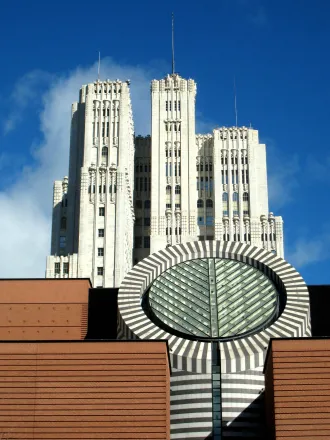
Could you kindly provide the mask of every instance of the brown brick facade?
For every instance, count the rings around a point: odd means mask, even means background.
[[[284,440],[330,440],[330,339],[289,339],[287,340],[272,340],[269,350],[265,367],[266,383],[266,411],[268,426],[269,439]]]
[[[87,331],[88,307],[88,291],[91,286],[89,280],[83,279],[74,279],[42,280],[0,280],[0,340],[80,340],[85,338]]]
[[[114,342],[16,342],[0,343],[0,439],[160,439],[169,440],[169,370],[167,348],[165,341],[139,342]]]

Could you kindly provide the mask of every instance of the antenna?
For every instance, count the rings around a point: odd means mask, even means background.
[[[172,74],[174,74],[175,70],[174,52],[174,14],[172,11]]]
[[[235,120],[236,126],[235,124],[236,128],[238,125],[238,121],[237,104],[236,87],[236,80],[234,76],[234,98],[235,114]]]
[[[100,79],[100,65],[101,61],[100,56],[100,51],[97,52],[99,52],[98,65],[98,82]]]

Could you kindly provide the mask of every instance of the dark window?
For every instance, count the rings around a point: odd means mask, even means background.
[[[206,216],[206,225],[208,226],[213,225],[214,221],[214,217],[212,216]]]
[[[198,199],[197,204],[197,208],[203,208],[204,204],[202,199]]]
[[[181,204],[180,203],[176,203],[175,206],[176,209],[181,209]]]
[[[99,275],[103,276],[104,271],[103,267],[97,267],[97,275]]]
[[[65,230],[67,226],[67,221],[66,217],[62,217],[61,220],[61,229]]]
[[[140,200],[136,200],[135,203],[135,207],[138,209],[142,209],[142,201]]]
[[[104,237],[104,229],[98,229],[98,237]]]
[[[142,248],[142,237],[140,236],[136,236],[135,239],[135,248]]]
[[[135,218],[135,225],[138,226],[142,226],[142,217],[139,217]]]
[[[68,262],[64,262],[63,265],[63,273],[67,275],[69,274],[69,264]]]
[[[66,237],[64,236],[60,236],[60,248],[65,248],[66,246]]]
[[[98,248],[98,256],[104,256],[104,248],[102,247],[103,248]]]
[[[213,208],[213,201],[211,199],[207,199],[206,202],[206,208]]]
[[[144,208],[146,209],[150,209],[150,200],[145,200],[144,204]]]
[[[171,194],[171,187],[172,186],[168,185],[166,187],[166,194]]]
[[[145,238],[144,236],[144,248],[150,248],[150,236],[146,236]]]
[[[244,192],[243,195],[243,201],[244,201],[248,202],[249,200],[249,196],[247,192]]]
[[[99,207],[99,216],[105,216],[105,207]]]
[[[206,235],[206,240],[214,240],[214,236],[212,235],[208,235],[207,237]]]
[[[150,226],[150,217],[145,217],[144,220],[144,226]]]
[[[55,263],[54,266],[54,270],[55,274],[60,274],[60,263]]]
[[[181,190],[179,185],[176,185],[175,188],[175,194],[181,194]]]
[[[166,205],[166,209],[171,209],[172,206],[171,203],[167,203]]]

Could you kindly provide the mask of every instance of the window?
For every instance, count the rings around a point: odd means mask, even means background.
[[[135,239],[135,248],[142,248],[142,237],[140,236],[136,236]]]
[[[204,225],[204,217],[199,216],[198,219],[198,225],[200,226]]]
[[[107,165],[108,159],[108,149],[105,145],[102,149],[102,161],[106,163]]]
[[[146,163],[145,168],[145,172],[148,172],[148,165]]]
[[[145,217],[144,220],[144,226],[150,226],[150,217]]]
[[[98,237],[104,237],[104,229],[98,229]]]
[[[142,226],[142,217],[136,217],[135,220],[135,226]]]
[[[244,210],[243,208],[243,215],[249,215],[249,210]]]
[[[224,192],[222,196],[222,201],[224,202],[228,202],[228,193]]]
[[[171,209],[172,206],[171,203],[166,203],[166,209]]]
[[[105,216],[105,207],[99,207],[99,216]]]
[[[147,192],[148,190],[148,179],[149,178],[145,177],[144,182],[144,191]]]
[[[223,210],[223,216],[228,216],[228,210]]]
[[[214,221],[214,217],[212,216],[206,216],[206,225],[209,226],[213,225]]]
[[[60,263],[55,263],[54,266],[54,273],[56,274],[60,274]]]
[[[145,200],[144,204],[144,208],[146,209],[150,209],[150,200]]]
[[[214,236],[212,235],[208,235],[207,237],[206,235],[206,240],[214,240]]]
[[[69,273],[69,264],[68,262],[64,262],[63,265],[63,274],[68,275]]]
[[[211,199],[207,199],[206,202],[206,208],[213,208],[213,201]]]
[[[171,235],[172,233],[172,228],[168,228],[167,226],[166,231],[166,235]]]
[[[249,173],[247,169],[246,171],[246,184],[250,183],[249,182]]]
[[[202,199],[198,199],[197,204],[197,208],[203,208],[204,206],[203,200]]]
[[[144,236],[144,248],[150,248],[150,236],[146,236],[145,238]]]
[[[135,207],[138,209],[142,209],[142,201],[140,200],[136,200],[135,203]]]
[[[165,104],[166,111],[168,111],[168,101],[166,101]]]
[[[60,228],[64,230],[66,230],[67,225],[67,221],[66,217],[62,217],[61,220]]]
[[[213,168],[213,165],[211,164],[209,164],[209,171],[211,172]]]
[[[180,203],[176,203],[175,205],[175,209],[181,209],[181,204]]]
[[[62,248],[62,249],[66,247],[66,237],[64,236],[60,236],[60,248]]]
[[[168,185],[166,187],[166,193],[167,195],[171,194],[171,187],[172,186]]]
[[[205,165],[205,171],[208,171],[209,170],[209,166],[207,162]]]
[[[104,248],[102,247],[103,248],[98,248],[98,255],[99,257],[103,257],[104,255]]]
[[[97,267],[97,275],[103,276],[104,270],[104,268],[102,267]]]
[[[233,201],[236,202],[238,201],[238,194],[239,193],[235,192],[233,194]]]
[[[66,197],[65,202],[65,207],[69,206],[68,205],[68,201]]]
[[[225,241],[229,241],[229,234],[223,234],[223,240]]]
[[[198,241],[205,241],[205,237],[203,236],[198,236]]]
[[[243,195],[243,201],[244,201],[248,202],[249,200],[249,196],[247,192],[244,192]]]
[[[178,101],[178,111],[181,111],[181,101]]]
[[[175,194],[181,194],[181,190],[179,185],[176,185],[175,188]]]

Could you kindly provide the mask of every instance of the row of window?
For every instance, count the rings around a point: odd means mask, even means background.
[[[208,176],[204,176],[206,177],[198,177],[196,180],[197,191],[202,190],[213,192],[213,179],[212,177],[208,178]]]
[[[274,232],[273,234],[269,234],[269,241],[276,241],[276,235]],[[264,241],[268,241],[268,234],[261,234],[261,240]]]
[[[181,104],[180,100],[174,100],[173,103],[173,107],[174,111],[181,111]],[[166,101],[165,103],[165,107],[166,111],[172,111],[172,101]]]
[[[250,242],[251,240],[251,235],[245,233],[244,236],[244,241],[247,242],[247,241]],[[233,237],[233,241],[240,241],[240,234],[234,234]],[[223,240],[225,241],[229,241],[229,234],[223,234]]]
[[[150,163],[148,164],[144,164],[146,165],[141,164],[137,164],[135,167],[135,169],[136,173],[151,172],[151,165]]]
[[[172,163],[166,163],[165,165],[165,169],[166,177],[171,177],[172,175]],[[173,169],[174,167],[174,176],[181,176],[181,165],[179,162],[178,164],[174,164]]]
[[[54,271],[55,275],[59,275],[60,273],[60,262],[56,262],[54,265]],[[69,273],[69,264],[68,262],[64,262],[63,265],[63,274],[68,275]]]
[[[150,248],[150,236],[140,237],[142,236],[136,236],[135,239],[135,248],[142,248],[142,247],[146,248]],[[143,242],[142,240],[143,238]],[[142,245],[143,243],[143,247]]]
[[[166,157],[172,157],[172,150],[170,149],[166,149],[165,152]],[[174,150],[174,157],[181,157],[181,151],[180,149],[178,150]]]
[[[201,164],[197,164],[196,167],[197,172],[201,172],[206,171],[204,172],[213,171],[213,164],[207,164],[206,162],[205,167],[203,163],[199,163]]]
[[[89,185],[88,189],[88,193],[91,194],[91,193],[95,194],[96,190],[96,186],[94,185]],[[109,194],[116,193],[116,184],[114,185],[109,185]],[[99,193],[106,193],[106,185],[99,185]]]
[[[142,208],[144,204],[144,209],[150,209],[151,204],[150,200],[145,200],[144,203],[140,200],[136,200],[135,203],[135,207],[138,209],[142,209]]]
[[[211,199],[207,199],[205,204],[206,208],[213,208],[213,201]],[[202,199],[198,199],[197,202],[197,208],[204,208],[204,201]]]
[[[246,156],[242,156],[241,159],[241,164],[244,165],[244,164],[248,164],[248,157]],[[235,157],[231,157],[231,164],[233,165],[238,164],[238,158],[236,155]],[[227,165],[228,163],[228,158],[226,157],[221,157],[221,164],[223,165]]]
[[[142,226],[142,225],[146,226],[150,226],[150,217],[145,217],[144,219],[141,217],[137,217],[135,220],[135,225],[138,226]],[[144,220],[143,222],[141,221]]]
[[[170,203],[166,203],[166,209],[172,209],[172,204]],[[175,203],[175,209],[181,209],[181,204],[179,203]]]
[[[223,215],[224,217],[228,217],[229,216],[229,212],[228,209],[224,209],[223,211]],[[233,209],[233,216],[239,216],[239,211],[237,209]],[[243,216],[245,215],[249,215],[249,210],[247,209],[243,209]]]
[[[139,192],[146,192],[151,191],[151,178],[149,177],[150,178],[144,177],[146,178],[141,177],[135,179],[135,190]]]
[[[231,173],[231,178],[232,184],[238,184],[239,182],[238,170],[232,170]],[[241,173],[242,179],[242,183],[244,184],[248,184],[249,182],[249,174],[248,170],[242,170]],[[228,184],[228,170],[222,170],[221,173],[221,178],[222,184]]]
[[[165,131],[172,132],[170,131],[179,132],[181,131],[181,123],[171,122],[166,122],[165,125]],[[173,131],[172,129],[173,126]]]
[[[197,224],[200,226],[212,226],[214,223],[214,216],[205,216],[207,217],[202,216],[198,216],[197,219]]]
[[[167,227],[166,229],[166,233],[167,237],[168,235],[172,235],[172,229],[171,227]],[[181,235],[181,230],[180,226],[178,229],[176,226],[175,231],[175,235]]]
[[[233,192],[232,196],[232,200],[235,202],[238,202],[239,199],[238,194],[237,192]],[[244,192],[242,198],[244,202],[248,202],[249,200],[249,194],[246,192]],[[224,192],[222,196],[222,201],[224,202],[228,202],[228,193],[226,192]]]
[[[175,194],[179,195],[180,193],[181,195],[181,190],[180,185],[176,185],[175,188]],[[171,194],[171,189],[173,188],[169,185],[167,185],[166,188],[166,193],[167,195]]]
[[[109,122],[102,122],[101,129],[102,138],[109,137],[110,126]],[[98,122],[93,122],[92,125],[93,138],[95,138],[99,137],[99,133],[100,133],[99,129],[100,123]],[[119,122],[115,123],[116,122],[112,122],[112,133],[115,138],[119,132]]]

